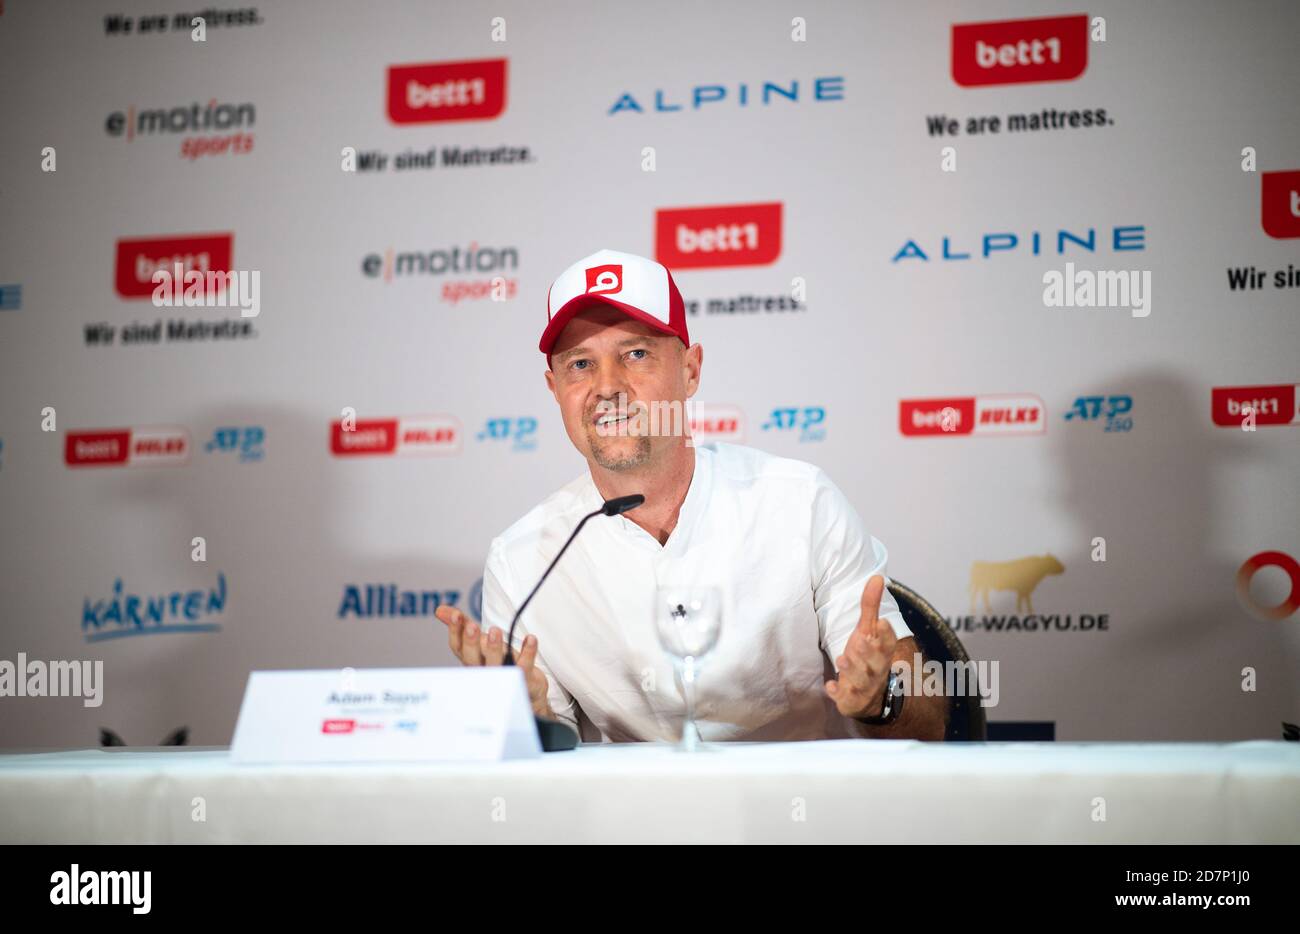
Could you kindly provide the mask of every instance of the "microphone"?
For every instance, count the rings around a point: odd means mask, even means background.
[[[513,647],[513,636],[517,622],[526,608],[556,565],[588,520],[598,515],[613,516],[620,515],[643,504],[646,498],[641,494],[630,494],[605,501],[600,508],[584,516],[514,615],[506,640],[506,651],[502,664],[508,666],[514,666]],[[576,733],[566,725],[557,721],[543,718],[535,715],[535,719],[544,751],[551,751],[574,748],[578,740]]]
[[[644,494],[631,494],[606,501],[603,505],[601,511],[607,516],[613,516],[621,514],[643,504],[645,500]]]

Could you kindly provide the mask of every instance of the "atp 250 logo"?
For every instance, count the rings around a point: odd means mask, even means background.
[[[477,434],[475,440],[481,442],[500,442],[509,441],[511,450],[521,452],[536,450],[538,422],[536,418],[528,416],[514,418],[500,417],[487,419],[484,426]]]
[[[799,442],[816,442],[824,440],[826,436],[826,408],[819,406],[774,408],[768,420],[763,423],[760,430],[795,434]]]
[[[1101,424],[1104,432],[1127,432],[1132,430],[1133,420],[1131,413],[1133,408],[1133,397],[1128,395],[1110,395],[1108,396],[1083,396],[1077,397],[1071,409],[1064,413],[1064,420],[1069,421],[1089,422]]]

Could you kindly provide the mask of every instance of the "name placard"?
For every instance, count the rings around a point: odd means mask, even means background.
[[[254,671],[250,674],[231,746],[231,761],[243,763],[490,761],[541,756],[542,752],[522,671],[517,667],[436,668]]]

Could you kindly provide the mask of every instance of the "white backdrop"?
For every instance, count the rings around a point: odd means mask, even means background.
[[[0,660],[102,660],[103,706],[72,698],[3,697],[0,745],[94,745],[101,725],[142,746],[185,724],[195,744],[228,743],[250,669],[453,663],[434,617],[363,614],[368,584],[471,604],[489,539],[582,469],[544,384],[539,339],[549,281],[571,262],[604,246],[656,256],[673,268],[706,355],[700,400],[738,419],[742,442],[823,465],[890,550],[890,571],[951,616],[972,656],[1000,663],[1000,702],[990,721],[1039,723],[1061,740],[1271,738],[1300,717],[1300,614],[1250,612],[1286,602],[1300,545],[1300,430],[1285,388],[1300,382],[1300,288],[1274,285],[1273,273],[1300,263],[1292,190],[1300,152],[1294,92],[1300,85],[1300,6],[1289,2],[1066,5],[1045,0],[959,4],[771,3],[269,3],[207,12],[206,41],[194,42],[176,1],[11,3],[0,17]],[[229,235],[229,268],[260,272],[261,313],[253,319],[223,308],[160,308],[120,291],[140,249],[127,241]],[[953,24],[1069,16],[1104,17],[1105,41],[1088,40],[1079,76],[1059,81],[1031,65],[985,69],[999,84],[966,87],[954,79]],[[1043,273],[1076,267],[1151,273],[1151,311],[1045,306]],[[1005,405],[1033,414],[1032,433],[902,432],[916,399],[922,412]],[[390,456],[332,454],[331,427],[350,407],[361,421],[398,419],[427,440]],[[974,565],[1052,555],[1064,569],[1032,587],[1032,614],[1007,590],[971,605]],[[682,257],[671,251],[679,227],[739,223],[742,250]],[[1248,387],[1230,398],[1265,400],[1255,432],[1211,415],[1215,388]],[[1011,131],[1009,115],[1105,110],[1102,125]],[[68,452],[115,428],[130,464],[69,464]],[[773,299],[806,289],[798,310],[710,311],[744,296]],[[224,322],[243,336],[169,338],[171,322]],[[385,168],[344,171],[344,148],[385,155]],[[1263,551],[1284,556],[1255,573],[1238,595],[1238,569]],[[400,100],[411,79],[445,96],[437,106]],[[1260,289],[1231,288],[1229,269],[1268,271]],[[448,165],[476,146],[515,158]],[[127,341],[130,326],[161,323],[159,341]],[[399,157],[434,150],[433,167],[397,168]],[[933,135],[929,117],[958,120],[958,136]],[[995,116],[999,132],[967,133],[968,119]],[[144,248],[151,260],[187,250],[183,243]],[[140,31],[158,13],[168,29]]]

